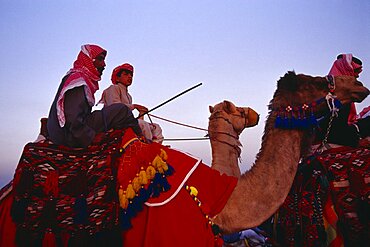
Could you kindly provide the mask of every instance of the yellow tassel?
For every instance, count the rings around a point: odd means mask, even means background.
[[[153,166],[148,166],[146,170],[146,174],[148,179],[153,179],[155,175],[156,171]]]
[[[197,196],[198,195],[198,191],[195,187],[191,186],[190,187],[190,195],[195,196]]]
[[[141,185],[145,185],[148,184],[148,180],[146,172],[143,170],[141,172],[140,170],[139,176],[139,180]]]
[[[118,192],[119,199],[124,193],[124,191],[121,187]]]
[[[160,149],[160,156],[165,162],[168,158],[168,156],[166,152],[164,151],[166,150]]]
[[[123,190],[121,189],[119,189],[119,199],[120,207],[126,209],[127,209],[128,203],[128,199],[126,197],[126,195],[125,195]]]
[[[161,173],[163,173],[168,170],[168,168],[167,163],[163,161],[163,159],[159,156],[157,155],[154,159],[152,163],[155,168]]]
[[[133,188],[132,184],[129,184],[126,190],[126,196],[128,199],[132,199],[134,198],[136,194]]]
[[[157,169],[158,167],[158,163],[159,165],[160,159],[161,159],[159,155],[155,155],[157,156],[153,159],[152,164],[152,166]]]
[[[139,190],[141,187],[140,180],[139,182],[139,177],[135,177],[133,180],[132,185],[135,192],[139,191]]]

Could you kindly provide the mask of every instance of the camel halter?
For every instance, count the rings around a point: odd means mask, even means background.
[[[299,129],[304,130],[311,129],[317,127],[318,123],[316,118],[314,114],[316,106],[326,101],[328,107],[331,113],[330,116],[332,118],[336,117],[340,107],[341,107],[341,104],[334,94],[335,88],[335,81],[333,75],[327,75],[326,79],[328,83],[328,87],[329,91],[326,96],[319,99],[313,102],[301,105],[302,106],[291,106],[281,107],[277,109],[273,109],[273,111],[278,111],[277,116],[275,120],[275,128],[286,129]]]
[[[233,148],[238,156],[239,158],[241,154],[241,150],[240,146],[242,146],[242,145],[239,140],[239,134],[241,134],[237,132],[232,124],[229,119],[225,117],[218,113],[222,113],[222,111],[216,111],[210,116],[209,120],[211,121],[219,119],[225,120],[224,121],[231,126],[236,135],[234,135],[231,133],[219,131],[212,131],[208,130],[210,140],[219,142],[227,145]],[[236,140],[236,144],[227,142],[228,141],[222,140],[215,135],[213,134],[218,134],[225,135],[231,137],[235,140]],[[249,114],[246,114],[244,110],[239,110],[237,111],[241,114],[240,115],[232,113],[227,115],[239,116],[238,117],[242,116],[243,117],[245,121],[243,129],[247,127],[247,120],[246,116]]]
[[[328,82],[329,90],[328,94],[325,98],[327,103],[327,105],[331,113],[327,129],[325,136],[320,145],[314,152],[316,154],[321,154],[324,150],[328,149],[328,145],[327,143],[330,132],[332,125],[333,119],[338,116],[339,107],[335,104],[336,96],[334,95],[335,87],[335,81],[333,76],[329,74],[326,78]]]

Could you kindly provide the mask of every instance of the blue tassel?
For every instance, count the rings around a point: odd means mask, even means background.
[[[160,173],[156,173],[154,179],[153,178],[152,194],[153,197],[159,197],[161,190],[161,181],[162,177]]]
[[[149,191],[144,188],[140,188],[139,193],[139,197],[140,197],[142,202],[145,202],[149,199],[150,195],[148,192]]]
[[[75,201],[74,209],[76,213],[74,220],[74,223],[77,224],[86,224],[87,222],[88,217],[87,206],[87,202],[85,198],[83,197],[77,197]]]
[[[175,170],[171,165],[167,164],[168,165],[168,169],[164,174],[167,176],[173,175],[175,171]]]
[[[280,115],[276,117],[275,122],[275,128],[281,128],[282,119],[281,119]]]
[[[312,112],[309,119],[309,125],[310,127],[314,127],[317,126],[317,122],[316,118]]]
[[[130,217],[128,217],[127,212],[126,214],[125,210],[121,209],[119,214],[119,218],[120,224],[122,230],[126,230],[132,227],[132,225],[130,221]]]
[[[171,187],[169,183],[168,182],[166,177],[163,177],[162,180],[161,184],[163,191],[167,191],[170,190]]]
[[[299,120],[294,117],[292,117],[291,120],[290,129],[294,129],[299,128]]]
[[[286,117],[285,117],[282,122],[282,128],[284,129],[288,129],[289,127],[289,119]]]
[[[143,210],[143,203],[140,199],[139,196],[137,196],[133,198],[132,201],[132,207],[134,211],[135,209],[135,217],[138,212]]]
[[[341,102],[337,99],[334,99],[334,104],[337,108],[341,108],[342,106]]]
[[[152,196],[153,192],[153,187],[154,187],[153,183],[150,183],[146,191],[148,198],[150,198]]]
[[[127,217],[129,217],[129,219],[130,219],[136,216],[137,214],[136,208],[133,205],[133,203],[129,203],[128,208],[127,206],[126,213]]]
[[[308,121],[306,117],[304,117],[301,122],[301,125],[302,129],[307,129],[309,126]]]

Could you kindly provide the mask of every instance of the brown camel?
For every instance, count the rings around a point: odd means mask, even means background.
[[[237,107],[232,103],[226,100],[213,106],[209,106],[210,113],[208,131],[209,134],[212,152],[212,168],[231,176],[240,177],[241,173],[238,164],[238,159],[241,153],[241,144],[239,140],[239,136],[245,128],[255,126],[259,120],[258,114],[252,109],[248,107]],[[225,164],[229,164],[226,167]]]
[[[275,128],[275,121],[279,114],[278,109],[292,107],[303,106],[326,96],[331,89],[338,99],[344,104],[351,102],[360,102],[368,96],[369,90],[365,87],[355,77],[345,76],[339,76],[334,78],[335,84],[325,77],[314,77],[302,74],[297,75],[293,72],[289,72],[278,81],[277,88],[271,101],[269,107],[270,111],[267,118],[260,151],[252,168],[241,176],[237,185],[226,205],[218,216],[213,220],[226,232],[235,232],[244,229],[254,227],[259,225],[276,211],[284,201],[289,191],[297,169],[297,165],[300,159],[310,145],[311,140],[310,135],[310,130],[286,129]],[[316,116],[324,114],[327,107],[324,103],[314,107]]]
[[[259,225],[276,211],[283,202],[289,191],[296,171],[298,162],[309,143],[309,131],[280,129],[274,128],[274,122],[281,112],[281,108],[304,106],[328,94],[329,89],[334,89],[334,85],[324,77],[313,77],[289,72],[279,80],[277,90],[270,104],[270,113],[267,120],[261,148],[254,166],[239,178],[238,182],[232,177],[226,177],[221,180],[217,172],[202,164],[200,160],[192,158],[169,148],[161,147],[167,152],[160,156],[172,166],[176,165],[176,174],[183,174],[186,180],[178,179],[174,176],[169,176],[168,181],[173,189],[171,194],[164,193],[158,198],[150,198],[140,212],[131,219],[132,228],[125,232],[123,239],[128,246],[153,246],[152,243],[163,246],[213,246],[210,230],[206,225],[207,216],[222,210],[214,220],[225,232],[234,232]],[[353,77],[343,76],[335,78],[335,88],[334,92],[342,103],[360,102],[369,94],[369,90]],[[137,151],[143,150],[142,159],[146,158],[145,154],[150,154],[154,157],[156,153],[144,153],[148,144],[143,144],[136,138],[124,135],[124,142],[125,154],[133,154]],[[4,207],[13,201],[13,196],[8,196],[1,204],[5,214],[4,219],[11,223],[10,212]],[[97,196],[98,202],[110,204],[95,192],[98,186],[104,193],[107,189],[103,179],[101,187],[95,181],[92,193]],[[99,162],[93,167],[90,163],[85,162],[89,168],[105,169],[108,162],[113,159],[106,160],[104,155],[100,155],[104,162]],[[14,236],[16,228],[9,225],[0,229],[2,236]],[[217,204],[207,206],[207,201],[212,202],[211,197],[227,203],[223,209]],[[327,108],[325,104],[314,108],[316,114],[324,114]],[[57,193],[56,186],[46,186],[47,195]],[[56,182],[59,178],[51,171],[48,175],[50,182]],[[126,168],[126,175],[131,175],[130,164],[120,166]],[[52,233],[46,231],[44,239],[51,241]],[[185,238],[183,232],[178,230],[181,225],[189,237]],[[194,245],[194,241],[203,241],[204,244]],[[156,165],[162,165],[162,160],[156,159]],[[196,190],[200,191],[197,199],[191,197],[197,194]],[[149,143],[148,147],[160,147]],[[127,182],[123,176],[121,185]],[[221,182],[230,186],[219,186]],[[159,181],[163,181],[163,177],[159,176]],[[76,220],[85,219],[76,216]],[[99,174],[95,179],[102,178]],[[137,170],[133,170],[133,177]],[[133,186],[133,182],[126,180]],[[230,197],[223,196],[230,193]],[[27,166],[28,162],[21,165]],[[128,185],[126,192],[130,190]],[[112,142],[116,139],[110,138]],[[232,190],[237,182],[236,188]],[[95,222],[90,223],[95,226]],[[47,221],[48,224],[54,223]]]

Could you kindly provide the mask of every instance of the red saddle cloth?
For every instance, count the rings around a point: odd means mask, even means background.
[[[47,142],[41,143],[30,143],[25,146],[14,176],[13,184],[3,189],[0,195],[0,246],[29,246],[33,244],[43,246],[81,246],[86,245],[107,246],[168,246],[215,246],[214,236],[206,215],[213,216],[222,210],[237,182],[236,178],[222,175],[203,164],[200,160],[189,155],[155,143],[145,143],[138,139],[131,129],[112,131],[99,135],[87,149],[72,149]],[[187,185],[196,187],[199,192],[198,201],[202,202],[201,208],[184,187]],[[135,189],[135,181],[139,181],[140,175],[149,167],[154,168],[154,176],[145,175],[139,187]],[[129,206],[123,207],[121,199],[128,195],[130,186],[134,187],[134,196],[127,200]],[[189,237],[184,240],[184,229]]]

